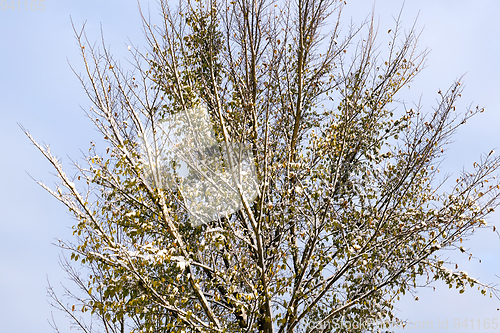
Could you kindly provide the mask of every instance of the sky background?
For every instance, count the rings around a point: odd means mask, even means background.
[[[22,124],[38,141],[50,144],[52,151],[68,166],[70,157],[79,158],[88,149],[90,141],[100,137],[86,118],[83,109],[88,109],[90,104],[68,62],[79,72],[83,69],[70,18],[79,29],[86,20],[89,39],[99,41],[101,24],[106,42],[117,59],[125,59],[129,39],[136,45],[143,45],[140,19],[136,1],[66,1],[46,0],[44,11],[26,10],[21,2],[21,11],[0,10],[0,159],[0,309],[0,331],[12,333],[46,333],[53,332],[47,322],[52,310],[46,296],[47,279],[57,287],[61,282],[71,285],[58,264],[59,249],[51,244],[56,238],[66,239],[71,237],[70,228],[74,221],[65,208],[35,183],[28,175],[52,185],[54,181],[50,165],[23,134],[18,125]],[[498,99],[500,88],[499,44],[500,38],[500,1],[419,0],[405,2],[402,25],[409,30],[418,15],[417,30],[423,29],[420,39],[421,48],[431,49],[426,67],[404,95],[416,102],[420,97],[428,111],[435,104],[438,89],[447,89],[455,79],[465,74],[465,90],[458,106],[462,112],[470,103],[486,108],[486,112],[469,121],[456,136],[441,170],[457,174],[463,167],[470,168],[480,155],[500,146],[500,103]],[[417,302],[410,295],[396,304],[398,317],[415,322],[414,328],[397,331],[457,332],[500,331],[477,327],[478,319],[481,324],[488,320],[500,322],[500,300],[483,296],[475,289],[469,289],[462,295],[456,289],[448,290],[444,283],[435,283],[436,290],[421,290]],[[458,261],[461,269],[487,283],[500,283],[500,246],[500,238],[489,230],[481,230],[466,245],[482,262],[451,253],[443,253]],[[375,16],[382,42],[404,3],[400,0],[380,0],[375,3]],[[369,15],[374,4],[371,0],[347,1],[343,22],[359,23]],[[62,332],[69,332],[68,319],[54,311]],[[500,227],[498,213],[489,219],[489,224]],[[416,328],[424,322],[433,322],[433,329]],[[457,319],[462,323],[467,319],[468,327],[454,328]],[[156,16],[156,3],[151,2],[151,12]],[[448,320],[448,330],[438,324]],[[148,1],[140,1],[146,9]],[[74,170],[66,168],[70,175]]]

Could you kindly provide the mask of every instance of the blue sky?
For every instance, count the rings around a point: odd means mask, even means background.
[[[67,165],[70,157],[78,158],[98,135],[84,115],[82,108],[87,109],[90,104],[68,64],[68,60],[80,72],[82,68],[69,16],[79,28],[86,19],[89,39],[99,41],[101,23],[106,41],[118,59],[127,54],[128,37],[139,46],[142,40],[141,25],[136,1],[67,1],[45,0],[45,11],[22,10],[0,10],[0,139],[2,143],[0,170],[0,291],[0,331],[13,333],[28,332],[47,333],[52,331],[47,323],[51,310],[46,297],[47,276],[55,286],[61,281],[69,283],[58,265],[59,250],[51,244],[56,238],[69,238],[73,219],[64,207],[35,184],[28,174],[51,185],[53,180],[51,167],[29,142],[17,125],[21,123],[37,140],[51,144],[52,151]],[[445,172],[459,172],[464,166],[468,169],[481,154],[500,147],[500,103],[498,99],[500,88],[499,44],[500,38],[500,1],[480,1],[422,0],[405,2],[403,25],[409,28],[418,14],[417,28],[424,28],[420,40],[421,47],[431,48],[426,68],[405,95],[416,101],[421,97],[426,107],[433,107],[439,89],[445,89],[458,77],[465,73],[465,91],[459,106],[463,109],[472,103],[485,107],[487,111],[469,122],[457,135],[443,166]],[[420,291],[418,303],[408,296],[397,304],[399,316],[408,320],[433,322],[433,329],[414,329],[403,331],[451,332],[471,332],[470,321],[500,319],[500,301],[480,295],[478,291],[469,289],[463,295],[437,282],[435,290]],[[467,245],[482,262],[451,254],[459,263],[461,269],[485,282],[500,283],[500,250],[500,240],[493,232],[485,230],[477,233]],[[381,37],[392,27],[393,18],[402,6],[402,0],[379,0],[374,4]],[[372,0],[352,0],[347,3],[344,20],[358,22],[369,14],[373,6]],[[454,319],[468,320],[469,328],[454,329]],[[55,312],[63,329],[69,321]],[[448,319],[448,330],[439,329],[438,323]],[[500,227],[497,213],[488,222]],[[156,4],[151,2],[152,14],[156,13]],[[143,8],[149,1],[142,0]]]

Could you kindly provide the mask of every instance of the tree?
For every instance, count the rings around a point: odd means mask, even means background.
[[[84,165],[74,178],[67,176],[57,158],[25,132],[54,167],[61,182],[54,190],[40,183],[76,216],[75,241],[59,243],[86,269],[81,273],[69,259],[62,264],[85,296],[67,290],[77,303],[67,305],[49,288],[56,305],[66,311],[85,333],[97,329],[79,319],[77,311],[90,311],[105,332],[302,332],[318,330],[360,332],[369,328],[369,320],[395,319],[391,309],[401,293],[414,291],[420,282],[441,279],[463,291],[467,285],[478,286],[483,294],[497,290],[451,268],[440,256],[440,248],[466,252],[459,243],[476,229],[487,227],[485,218],[497,206],[500,186],[496,177],[500,159],[489,152],[450,185],[446,177],[440,178],[438,167],[451,136],[470,118],[483,110],[478,107],[458,116],[455,105],[463,90],[458,80],[445,92],[441,92],[437,107],[427,113],[419,104],[410,109],[396,96],[424,66],[426,51],[418,52],[415,28],[404,34],[397,20],[386,53],[378,53],[373,20],[343,32],[340,18],[344,3],[333,0],[257,1],[240,0],[221,2],[202,0],[179,5],[174,11],[166,1],[160,1],[162,25],[158,26],[143,18],[148,50],[131,49],[135,69],[124,71],[103,44],[101,51],[90,43],[82,30],[76,32],[86,72],[80,79],[93,105],[88,115],[109,146],[92,143]],[[357,324],[348,328],[339,325],[339,317]]]

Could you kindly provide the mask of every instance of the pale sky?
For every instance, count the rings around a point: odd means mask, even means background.
[[[45,11],[32,11],[21,3],[21,10],[0,10],[0,140],[4,144],[0,167],[0,296],[0,331],[12,333],[52,333],[47,321],[52,311],[46,296],[47,277],[56,287],[61,281],[71,285],[58,265],[59,249],[50,244],[57,238],[68,239],[71,235],[70,227],[75,222],[64,207],[36,184],[28,175],[53,185],[52,168],[24,135],[16,123],[22,124],[39,141],[51,144],[52,151],[68,165],[69,157],[77,159],[88,149],[90,141],[99,137],[81,108],[87,109],[90,105],[77,79],[68,65],[68,61],[80,72],[82,68],[70,20],[79,28],[86,19],[88,37],[99,42],[101,23],[106,41],[116,58],[124,60],[129,39],[141,46],[142,34],[136,1],[78,1],[44,0]],[[409,29],[418,15],[417,29],[423,29],[419,45],[431,48],[426,68],[404,95],[416,102],[420,97],[428,110],[435,105],[438,90],[447,88],[457,78],[466,73],[463,97],[458,106],[463,110],[472,103],[485,107],[487,111],[468,123],[457,135],[442,169],[457,174],[463,167],[470,168],[480,155],[500,146],[500,131],[496,130],[500,120],[500,69],[498,56],[500,36],[500,2],[481,0],[422,0],[406,2],[403,15],[403,26]],[[500,325],[500,300],[482,296],[477,289],[469,289],[462,295],[456,289],[448,290],[444,283],[435,283],[436,291],[421,290],[418,302],[407,296],[396,304],[398,317],[417,323],[433,322],[433,329],[416,328],[397,331],[454,332],[494,331],[470,326],[472,318],[474,325],[496,318]],[[483,263],[458,255],[448,254],[459,261],[460,269],[487,283],[500,284],[500,252],[500,238],[490,231],[479,232],[466,244]],[[375,5],[375,18],[379,23],[379,34],[383,38],[403,4],[402,0],[378,0]],[[347,4],[343,20],[357,22],[367,17],[373,6],[373,0],[350,0]],[[68,320],[54,312],[63,331],[68,332]],[[497,212],[488,222],[500,228]],[[463,324],[466,319],[469,326],[453,327],[457,319]],[[440,328],[439,323],[448,320],[448,329]],[[156,15],[156,3],[151,2],[152,14]],[[143,8],[149,1],[142,0]]]

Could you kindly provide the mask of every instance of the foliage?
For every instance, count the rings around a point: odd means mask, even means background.
[[[88,114],[110,147],[93,144],[75,179],[69,178],[48,148],[35,144],[54,166],[62,183],[54,190],[42,185],[75,215],[74,242],[60,242],[85,269],[81,274],[69,260],[63,265],[86,296],[74,296],[80,306],[67,306],[52,292],[56,305],[66,310],[84,332],[96,330],[79,319],[76,311],[90,311],[106,332],[304,332],[333,326],[338,318],[361,321],[394,318],[393,305],[400,295],[415,289],[421,275],[429,281],[441,279],[463,291],[467,285],[480,287],[483,293],[496,291],[461,272],[450,270],[439,254],[444,248],[465,251],[459,244],[477,228],[486,227],[485,217],[498,205],[499,185],[495,177],[500,160],[491,153],[482,157],[471,172],[463,172],[452,185],[438,175],[445,148],[457,128],[483,109],[477,108],[458,116],[455,105],[463,90],[460,81],[441,94],[436,109],[426,112],[419,105],[409,109],[396,96],[424,66],[426,52],[419,52],[414,28],[404,35],[397,20],[385,55],[377,51],[373,21],[342,31],[341,17],[344,2],[308,0],[274,2],[270,0],[190,1],[174,10],[160,0],[162,27],[144,20],[148,52],[132,49],[135,71],[123,71],[105,47],[100,51],[89,43],[82,31],[76,33],[87,73],[80,77],[93,106]],[[177,136],[184,137],[184,146],[173,143],[170,124],[184,118]],[[194,126],[190,121],[205,112],[211,125],[207,127]],[[75,183],[89,186],[85,193]],[[363,331],[362,326],[348,331]],[[189,171],[182,173],[182,163]]]

